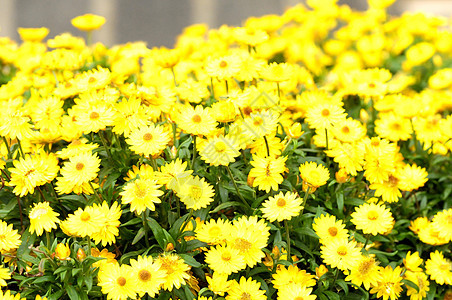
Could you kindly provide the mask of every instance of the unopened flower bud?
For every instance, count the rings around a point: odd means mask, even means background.
[[[56,246],[55,253],[56,257],[61,260],[70,260],[69,256],[71,252],[69,247],[68,244],[64,244],[60,243]]]
[[[328,272],[328,270],[325,265],[321,264],[323,265],[321,265],[315,269],[316,273],[316,278],[318,279]]]
[[[249,175],[247,179],[247,182],[248,186],[253,187],[253,183],[255,179],[256,178]]]
[[[174,245],[172,243],[168,243],[166,246],[165,251],[169,252],[174,250]]]
[[[337,182],[340,183],[345,183],[349,179],[349,175],[348,174],[344,168],[339,169],[335,174],[335,177]]]
[[[298,123],[291,124],[293,125],[289,127],[287,131],[287,135],[291,138],[294,139],[298,139],[304,132],[300,129],[302,128],[300,123],[296,122]]]
[[[77,252],[77,256],[76,254],[78,260],[81,261],[82,261],[86,258],[86,254],[84,250],[81,248],[79,248]]]

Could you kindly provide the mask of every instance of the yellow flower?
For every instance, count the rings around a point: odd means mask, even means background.
[[[271,222],[277,221],[280,222],[284,220],[289,220],[298,215],[303,207],[302,205],[303,200],[299,197],[297,193],[289,192],[285,193],[281,192],[277,195],[271,197],[262,204],[263,208],[261,209],[263,213],[263,217],[267,219]]]
[[[273,279],[272,282],[275,288],[279,290],[283,290],[284,289],[292,286],[309,287],[315,286],[316,283],[315,276],[309,273],[304,270],[300,270],[297,266],[293,265],[289,265],[287,268],[281,264],[277,266],[276,273],[272,275]]]
[[[218,136],[215,136],[205,141],[198,147],[199,153],[201,157],[205,162],[211,164],[209,165],[217,166],[221,165],[226,166],[235,161],[235,158],[240,155],[239,148],[229,136],[225,137],[222,135]]]
[[[383,297],[384,300],[390,299],[393,300],[398,298],[402,290],[402,285],[401,281],[403,279],[401,275],[402,270],[398,265],[394,270],[391,266],[387,266],[381,270],[382,278],[378,281],[377,285],[373,286],[369,293],[373,294],[377,293],[377,298]]]
[[[190,278],[188,271],[190,270],[190,266],[187,265],[182,258],[181,258],[176,254],[167,254],[159,256],[156,260],[157,263],[161,264],[160,268],[167,272],[166,280],[162,286],[165,290],[172,291],[174,287],[177,289],[186,284],[186,280]]]
[[[362,230],[364,234],[373,234],[371,235],[385,234],[391,231],[394,225],[394,219],[390,211],[386,206],[382,204],[368,203],[364,203],[355,209],[351,216],[352,217],[351,222],[356,225],[356,228]]]
[[[59,214],[53,210],[50,206],[49,202],[42,202],[38,203],[35,203],[34,207],[30,211],[29,216],[30,220],[30,224],[29,231],[32,233],[36,232],[37,235],[40,236],[43,234],[44,230],[49,232],[53,229],[57,228],[56,224],[62,222],[57,218]]]
[[[156,180],[148,179],[139,179],[127,183],[123,190],[120,194],[122,197],[121,199],[122,203],[131,205],[130,210],[133,212],[137,211],[137,214],[140,214],[147,209],[154,211],[155,209],[155,203],[161,203],[161,199],[157,198],[164,194],[159,188],[162,186],[156,184]]]
[[[55,254],[58,259],[63,260],[70,260],[70,258],[69,256],[71,252],[68,244],[66,244],[58,243],[55,249]]]
[[[233,273],[236,273],[246,268],[246,264],[244,258],[237,249],[227,246],[218,245],[214,248],[212,247],[206,252],[205,261],[214,272],[223,273],[229,275]]]
[[[0,286],[7,286],[5,279],[11,279],[11,274],[9,268],[6,268],[2,266],[0,266]]]
[[[448,240],[450,243],[452,240],[452,208],[448,208],[450,209],[440,211],[436,213],[432,220],[432,227],[438,231],[438,237],[442,239]]]
[[[410,296],[410,299],[425,299],[429,290],[429,283],[430,283],[427,276],[423,271],[415,272],[414,272],[407,270],[404,275],[405,279],[410,281],[417,285],[418,289],[418,290],[408,285],[406,285],[407,291],[407,296]]]
[[[411,251],[408,251],[405,258],[404,257],[403,262],[406,268],[411,271],[414,272],[421,272],[423,271],[421,267],[420,269],[420,265],[424,262],[423,261],[422,257],[421,259],[418,252],[413,252],[415,253],[411,254]]]
[[[239,300],[243,299],[256,300],[264,300],[268,298],[265,295],[265,291],[260,289],[261,283],[254,280],[251,277],[247,279],[242,276],[239,282],[233,280],[225,300]]]
[[[139,255],[137,260],[133,259],[130,260],[131,267],[133,268],[133,275],[137,280],[137,291],[141,298],[146,293],[151,297],[155,297],[159,290],[161,284],[165,283],[166,279],[166,272],[160,268],[160,263],[153,260],[152,256],[143,256]]]
[[[104,217],[101,212],[97,210],[90,206],[88,206],[83,209],[79,208],[72,214],[70,214],[64,223],[66,230],[73,235],[76,235],[82,237],[89,236],[89,237],[101,227]]]
[[[206,276],[207,281],[209,290],[210,290],[217,295],[222,296],[229,290],[232,281],[228,281],[228,275],[223,273],[215,272],[213,272],[212,277]]]
[[[304,182],[306,182],[308,186],[313,188],[317,188],[326,184],[327,180],[331,177],[328,169],[322,165],[318,164],[315,162],[307,162],[299,166],[300,176]]]
[[[170,140],[169,133],[165,130],[163,126],[151,124],[148,126],[144,126],[137,129],[131,131],[130,135],[126,141],[130,146],[130,149],[136,153],[146,156],[146,157],[159,155],[167,146]]]
[[[215,194],[213,187],[203,178],[200,178],[197,176],[190,178],[180,186],[177,190],[177,194],[181,201],[186,205],[187,209],[191,209],[196,210],[207,207],[214,199],[213,198]]]
[[[425,263],[426,273],[431,276],[429,277],[433,280],[438,284],[442,285],[444,284],[448,285],[452,285],[452,262],[444,257],[443,253],[437,250],[430,253],[430,257]]]
[[[82,31],[90,31],[99,29],[106,21],[104,17],[92,14],[87,14],[79,16],[78,16],[74,18],[71,20],[71,24],[78,29]]]
[[[101,206],[95,203],[93,205],[93,209],[98,210],[99,214],[103,216],[103,224],[96,229],[91,235],[91,239],[92,238],[96,244],[100,243],[104,246],[115,243],[116,238],[119,234],[118,228],[121,224],[119,220],[121,216],[122,212],[118,203],[114,201],[111,207],[104,201]]]
[[[135,276],[132,275],[134,271],[131,266],[126,265],[112,264],[104,264],[101,270],[98,274],[98,284],[102,289],[102,293],[107,295],[108,299],[126,299],[129,297],[132,299],[136,299],[137,287],[137,280]]]
[[[278,185],[282,183],[284,179],[282,175],[286,170],[285,163],[288,157],[280,157],[276,158],[270,157],[260,157],[257,155],[253,155],[253,159],[250,163],[253,167],[250,171],[249,176],[254,177],[253,188],[257,186],[259,190],[264,190],[268,192],[273,189],[275,191],[279,190]]]
[[[345,279],[347,281],[351,281],[354,285],[360,286],[363,284],[366,290],[369,290],[371,286],[376,286],[378,282],[382,280],[382,276],[380,272],[380,268],[377,261],[373,257],[369,256],[369,257],[363,255],[355,266],[351,268],[350,273]]]
[[[314,219],[314,222],[312,226],[314,230],[319,237],[320,238],[319,242],[323,244],[327,244],[334,240],[338,240],[347,239],[349,235],[347,229],[345,229],[345,225],[341,219],[336,221],[336,217],[333,215],[323,214],[319,217]]]
[[[346,239],[339,239],[330,241],[321,247],[321,256],[325,264],[329,265],[334,268],[337,268],[343,271],[352,269],[358,264],[361,256],[360,248],[358,248],[355,241],[349,241]]]
[[[224,244],[225,241],[231,230],[231,224],[229,220],[217,219],[218,220],[212,219],[197,227],[196,228],[196,238],[201,241],[213,245],[220,244]]]
[[[48,35],[49,31],[49,29],[45,27],[37,28],[23,28],[21,27],[17,29],[20,36],[23,41],[34,42],[40,42]]]

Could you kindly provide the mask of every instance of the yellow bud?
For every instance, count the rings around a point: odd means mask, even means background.
[[[272,250],[272,252],[276,258],[279,258],[280,254],[280,251],[278,247],[276,246],[274,246]]]
[[[302,128],[300,123],[296,122],[298,123],[291,124],[293,125],[287,130],[287,134],[290,138],[294,139],[298,139],[304,132],[300,129]]]
[[[304,192],[307,192],[308,190],[308,186],[309,188],[309,194],[313,194],[316,191],[317,187],[314,187],[308,184],[307,182],[303,181],[302,184],[302,188]]]
[[[247,182],[248,186],[253,187],[253,183],[255,179],[255,177],[249,176],[248,175]]]
[[[168,243],[166,246],[165,250],[168,252],[175,250],[174,249],[174,245],[172,243]]]
[[[79,248],[77,252],[77,259],[80,261],[84,260],[86,258],[86,254],[84,250],[81,248]]]
[[[323,265],[321,265],[315,269],[316,271],[316,278],[318,279],[324,275],[324,274],[328,272],[328,270],[325,265],[321,264]]]
[[[32,271],[32,267],[28,266],[26,266],[26,272],[28,273]]]
[[[349,178],[349,176],[344,168],[341,168],[340,170],[335,173],[335,177],[337,182],[340,183],[346,183]]]
[[[56,247],[55,251],[56,257],[60,259],[61,260],[70,260],[69,256],[71,251],[70,250],[68,244],[65,244],[59,243]]]
[[[369,115],[367,111],[365,109],[361,109],[360,112],[360,119],[363,123],[367,123],[369,119]]]

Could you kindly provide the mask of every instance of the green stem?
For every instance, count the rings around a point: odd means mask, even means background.
[[[50,232],[48,231],[46,231],[46,238],[47,248],[50,254],[51,249],[50,236]]]
[[[57,88],[59,85],[59,81],[57,77],[57,75],[55,71],[56,70],[52,70],[52,73],[55,80],[55,84]]]
[[[85,237],[87,238],[88,255],[91,255],[91,240],[89,236]]]
[[[334,287],[336,282],[338,278],[339,273],[339,269],[337,267],[336,269],[336,273],[332,284],[331,287]]]
[[[197,152],[196,147],[196,135],[194,135],[193,142],[193,155],[191,165],[191,169],[194,170],[194,165],[196,157]]]
[[[11,159],[12,158],[12,154],[10,148],[10,147],[6,139],[7,138],[3,136],[2,138],[6,146],[8,153],[8,159]]]
[[[149,241],[148,228],[149,230],[146,220],[146,213],[148,209],[147,207],[146,210],[141,213],[142,221],[143,226],[145,234],[145,243],[147,248],[151,247],[150,246]]]
[[[268,158],[270,155],[270,151],[268,141],[265,135],[263,136],[266,147],[267,153]]]
[[[173,139],[173,143],[176,148],[180,147],[179,146],[179,140],[175,137],[177,137],[177,125],[176,123],[172,123]]]
[[[230,166],[225,166],[232,181],[238,196],[247,209],[251,212],[253,209],[251,207],[243,197],[240,192],[238,188],[237,184],[234,179],[233,175],[229,167]]]
[[[215,96],[213,82],[213,77],[211,77],[211,83],[210,81],[211,89],[211,98],[214,99],[215,99]]]
[[[290,262],[292,262],[291,253],[291,244],[289,228],[288,221],[286,220],[284,220],[284,224],[286,231],[286,235],[287,249],[287,260]]]
[[[303,199],[302,205],[303,205],[301,210],[299,214],[301,216],[303,213],[304,208],[306,205],[307,200],[309,195],[310,187],[308,186],[304,196]]]
[[[329,146],[328,135],[328,131],[326,127],[325,130],[325,134],[326,146],[326,150],[329,150]]]
[[[102,202],[100,195],[99,195],[90,181],[88,182],[93,191],[93,192],[95,196],[98,201],[99,204],[103,203]]]
[[[21,143],[19,139],[17,139],[19,147],[19,150],[21,154],[22,158],[26,159],[25,158],[24,155],[24,151],[23,151]]]
[[[184,223],[179,232],[178,238],[179,237],[183,234],[183,233],[186,227],[191,220],[191,219],[193,215],[193,209],[190,209],[189,214],[187,218],[184,222]]]
[[[411,117],[410,119],[410,122],[412,130],[412,137],[415,147],[415,149],[416,153],[420,153],[416,134],[414,127],[413,121]]]
[[[114,162],[114,161],[111,154],[109,147],[107,147],[107,144],[104,137],[103,138],[103,134],[102,131],[99,131],[99,136],[102,143],[107,153],[107,155],[110,161],[113,162]]]
[[[276,82],[277,86],[278,98],[278,104],[280,104],[281,98],[280,86],[279,82]]]
[[[154,170],[154,171],[158,171],[158,169],[156,161],[151,155],[150,157],[151,165]]]
[[[87,31],[87,46],[91,46],[92,42],[92,31]]]

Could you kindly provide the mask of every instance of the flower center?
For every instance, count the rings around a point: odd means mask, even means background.
[[[224,152],[226,150],[226,146],[224,142],[220,141],[219,141],[214,144],[214,146],[215,150],[220,153]]]
[[[80,171],[84,168],[84,164],[79,162],[79,163],[76,164],[76,170]]]
[[[126,279],[123,277],[119,277],[117,280],[117,284],[122,287],[123,286],[126,284]]]
[[[250,242],[246,240],[241,238],[236,238],[234,242],[234,248],[238,249],[242,252],[248,251],[251,248],[252,244]]]
[[[439,267],[440,270],[444,271],[449,270],[450,266],[447,264],[441,264]]]
[[[446,223],[451,224],[452,224],[452,215],[450,215],[445,218],[446,222]]]
[[[339,246],[341,247],[338,247],[337,252],[338,255],[343,256],[347,255],[347,247],[343,246]]]
[[[153,139],[153,137],[151,133],[147,133],[143,135],[143,140],[145,141],[149,141]]]
[[[336,227],[331,227],[329,229],[328,227],[328,232],[332,237],[333,235],[333,237],[337,235],[338,231]]]
[[[192,121],[195,123],[200,123],[201,121],[201,117],[197,114],[192,117]]]
[[[390,126],[391,129],[395,131],[400,131],[402,127],[401,126],[399,123],[392,123]]]
[[[92,77],[91,76],[88,80],[89,83],[93,83],[96,82],[96,78]]]
[[[35,173],[35,169],[31,169],[25,173],[24,176],[26,177],[33,173],[34,171]]]
[[[366,259],[365,261],[361,262],[358,268],[360,274],[367,274],[370,270],[372,266],[373,266],[375,261],[371,258],[372,259]]]
[[[324,117],[328,117],[330,115],[330,111],[327,109],[323,109],[321,113],[322,116]]]
[[[277,206],[279,207],[283,207],[287,204],[286,203],[285,199],[281,198],[279,198],[276,203]]]
[[[240,298],[240,300],[250,300],[252,299],[250,294],[245,292],[243,293],[242,294]]]
[[[221,233],[221,229],[217,226],[210,228],[209,231],[209,235],[216,237],[217,236]]]
[[[99,118],[100,117],[99,113],[95,112],[91,112],[90,116],[88,117],[92,120],[95,120]]]
[[[372,210],[368,212],[367,217],[369,220],[373,221],[377,220],[378,216],[378,213],[376,211]]]
[[[229,252],[225,252],[221,255],[221,259],[224,261],[228,261],[231,260],[231,254]]]
[[[226,61],[222,60],[219,65],[221,67],[219,68],[223,68],[227,67],[228,63]]]
[[[83,222],[86,222],[90,220],[90,214],[84,211],[81,215],[80,218]]]
[[[138,272],[138,276],[141,281],[149,281],[151,278],[151,273],[147,270],[141,270]]]
[[[77,139],[77,140],[72,141],[71,144],[73,146],[78,146],[82,144],[80,140]]]
[[[202,189],[200,187],[196,186],[191,186],[190,189],[190,193],[193,199],[194,198],[196,200],[200,199],[202,194]]]
[[[350,133],[350,130],[348,126],[344,126],[344,128],[343,126],[341,130],[342,132],[342,133],[346,134]]]
[[[136,185],[136,187],[135,194],[137,198],[144,198],[146,195],[146,189],[141,188],[139,185]]]
[[[263,119],[260,117],[255,117],[253,121],[254,126],[259,126],[263,124]]]

